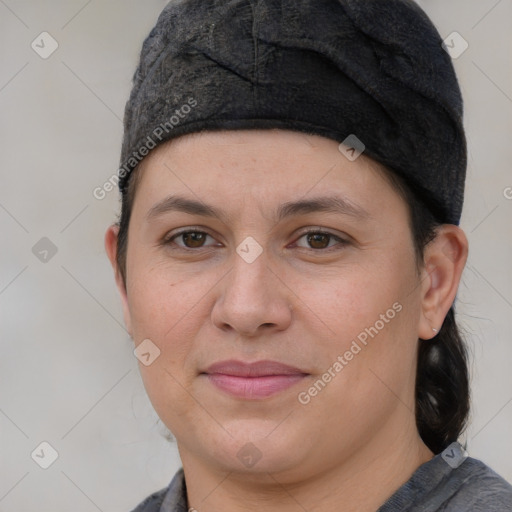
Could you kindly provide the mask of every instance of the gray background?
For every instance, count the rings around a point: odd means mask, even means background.
[[[168,442],[142,387],[130,340],[125,331],[111,269],[103,248],[103,232],[118,214],[118,194],[114,189],[104,200],[95,199],[92,192],[117,171],[122,131],[122,115],[141,44],[166,2],[162,0],[46,0],[0,0],[0,136],[1,152],[0,223],[3,243],[0,253],[0,512],[48,511],[61,512],[128,511],[150,493],[166,485],[180,464],[175,444]],[[426,0],[419,2],[435,22],[443,38],[457,30],[470,46],[455,62],[465,100],[469,161],[465,208],[461,224],[470,240],[470,256],[458,294],[458,319],[465,330],[472,355],[473,415],[467,438],[470,454],[483,460],[512,482],[512,380],[510,366],[512,358],[512,240],[510,227],[512,215],[512,145],[509,138],[512,132],[512,0]],[[51,42],[38,36],[47,30],[60,46],[45,60],[30,47],[33,40],[47,52]],[[46,470],[35,463],[49,462],[50,452],[37,447],[45,440],[59,453],[56,461]],[[53,255],[50,244],[41,238],[47,237],[58,251]]]

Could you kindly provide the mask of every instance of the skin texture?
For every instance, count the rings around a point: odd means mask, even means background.
[[[149,338],[162,353],[150,366],[139,365],[144,383],[156,412],[176,437],[185,472],[190,506],[200,511],[243,510],[374,511],[422,464],[434,456],[417,435],[414,413],[414,391],[417,345],[434,337],[454,299],[467,255],[467,240],[461,228],[444,224],[426,250],[424,265],[417,271],[406,204],[386,180],[380,165],[363,155],[351,163],[340,151],[335,140],[282,130],[242,130],[187,135],[160,146],[144,160],[129,228],[125,287],[115,262],[117,226],[108,228],[104,241],[121,296],[126,326],[136,345]],[[213,363],[229,359],[247,361],[275,360],[300,369],[306,375],[290,388],[263,399],[249,400],[229,395],[215,387],[202,372]],[[273,214],[282,203],[334,194],[367,211],[363,217],[336,212],[307,212],[278,221]],[[174,193],[224,210],[223,219],[173,211],[148,219],[147,213],[160,201]],[[332,369],[364,329],[378,325],[378,331],[338,372]],[[250,264],[236,250],[249,235],[257,241],[263,252]],[[330,381],[304,405],[297,399],[331,368]],[[168,240],[180,228],[197,229],[210,235],[199,242],[183,236]],[[321,229],[334,235],[308,240],[303,231]],[[236,455],[245,450],[259,460],[250,467]],[[401,306],[391,320],[385,312]],[[384,313],[387,322],[376,324]]]

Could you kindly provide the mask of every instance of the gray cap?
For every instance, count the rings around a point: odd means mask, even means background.
[[[125,112],[119,186],[124,193],[131,172],[152,149],[165,141],[187,133],[208,130],[263,128],[280,128],[321,135],[360,150],[402,176],[423,199],[441,222],[458,224],[461,216],[467,159],[461,94],[450,56],[442,47],[441,37],[425,13],[411,0],[182,0],[170,2],[161,14],[156,25],[144,42],[130,97]]]

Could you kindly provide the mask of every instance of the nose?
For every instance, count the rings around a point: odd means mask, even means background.
[[[271,331],[281,331],[287,329],[291,322],[293,293],[286,283],[286,277],[279,266],[271,263],[264,252],[252,262],[248,262],[237,254],[232,269],[219,284],[220,291],[212,311],[212,320],[214,325],[225,332],[231,329],[242,337],[255,338],[262,334],[268,335]]]

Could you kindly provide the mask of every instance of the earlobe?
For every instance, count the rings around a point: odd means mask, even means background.
[[[105,249],[114,271],[116,284],[121,298],[125,325],[130,337],[132,337],[131,318],[128,301],[126,286],[117,263],[117,251],[119,227],[118,225],[110,225],[105,234],[104,241]]]
[[[421,298],[422,308],[419,327],[419,338],[427,340],[435,337],[440,330],[444,320],[455,299],[461,276],[467,259],[468,249],[468,241],[462,229],[454,225],[446,224],[438,227],[436,238],[425,247],[424,264],[422,275],[422,294]]]

